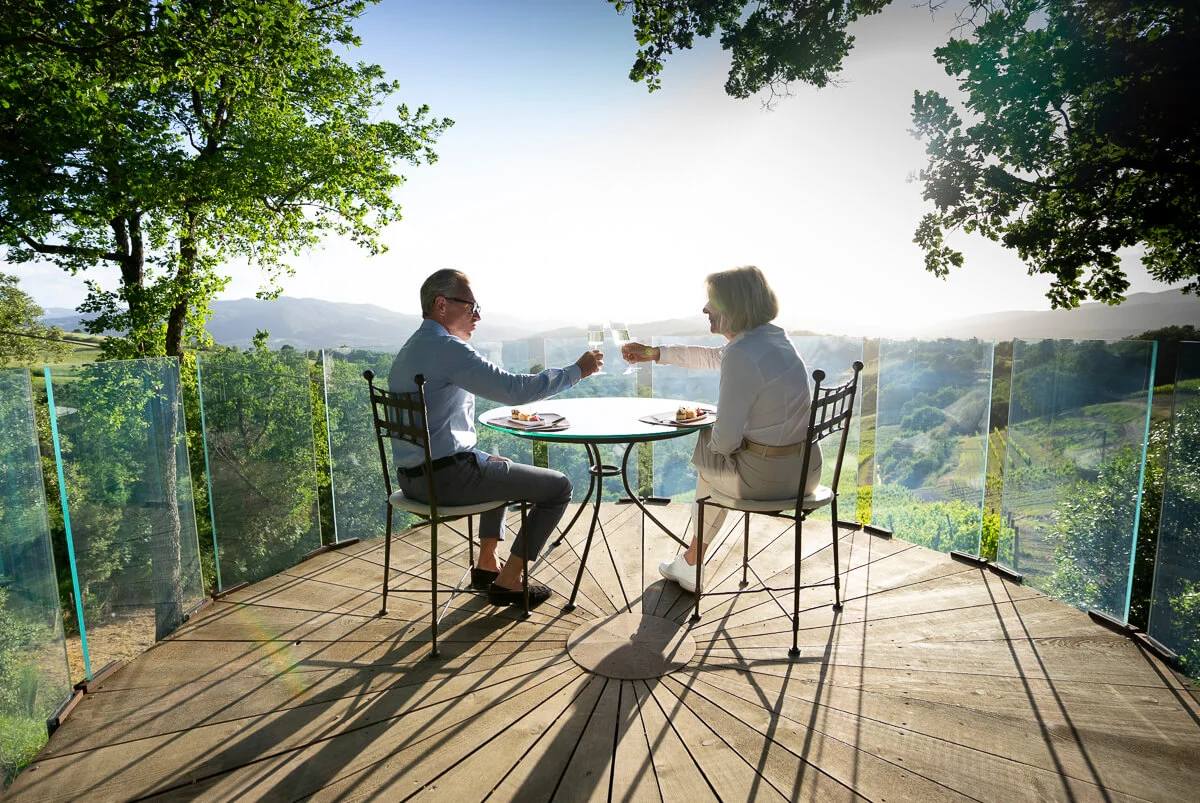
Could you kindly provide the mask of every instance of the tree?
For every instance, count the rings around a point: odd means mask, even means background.
[[[1200,5],[1180,0],[965,0],[956,32],[934,55],[965,93],[965,115],[938,92],[916,92],[913,107],[914,135],[927,142],[928,166],[918,174],[924,198],[935,206],[917,225],[914,240],[924,251],[927,270],[942,277],[965,262],[962,252],[947,244],[947,232],[978,233],[1017,252],[1030,272],[1052,278],[1048,297],[1053,307],[1074,307],[1088,298],[1118,304],[1129,286],[1117,251],[1140,246],[1150,276],[1165,283],[1188,281],[1184,292],[1200,291],[1200,238],[1195,234],[1200,207],[1200,105],[1186,101],[1200,84]],[[695,36],[716,36],[733,59],[725,91],[741,99],[766,88],[772,99],[795,80],[821,88],[831,82],[855,40],[846,31],[855,20],[883,10],[889,0],[762,0],[747,15],[748,0],[609,0],[620,12],[630,8],[639,50],[629,77],[657,89],[666,55],[692,46]]]
[[[56,356],[66,353],[59,327],[45,327],[38,321],[43,311],[30,296],[18,289],[18,277],[0,273],[0,369],[7,367],[10,363],[30,363],[36,360],[41,353],[49,353]]]
[[[1051,276],[1051,306],[1071,308],[1090,298],[1116,305],[1129,286],[1117,250],[1141,245],[1149,274],[1163,283],[1190,280],[1184,291],[1200,290],[1200,239],[1196,234],[1200,204],[1200,107],[1180,100],[1192,96],[1200,81],[1200,6],[1161,0],[971,0],[970,8],[985,15],[970,40],[953,38],[934,54],[963,89],[970,125],[938,92],[914,93],[915,134],[926,141],[930,164],[920,172],[924,197],[937,208],[922,219],[914,239],[926,252],[926,269],[940,276],[963,264],[963,254],[945,244],[945,232],[958,229],[979,233],[1017,251],[1031,272]]]
[[[74,273],[104,263],[118,266],[122,277],[116,289],[89,282],[89,297],[80,310],[95,313],[89,331],[126,330],[128,338],[108,347],[114,356],[182,355],[186,333],[202,338],[208,302],[226,282],[219,269],[226,260],[243,259],[265,270],[272,293],[278,276],[288,271],[281,257],[317,244],[326,232],[342,233],[373,253],[382,250],[378,232],[401,215],[392,193],[404,179],[392,170],[398,159],[417,164],[437,159],[430,147],[451,121],[427,119],[428,109],[396,108],[396,120],[372,120],[398,86],[376,66],[346,64],[333,49],[358,44],[351,26],[367,5],[361,0],[212,0],[127,7],[96,1],[49,0],[44,3],[6,6],[0,17],[0,99],[0,239],[13,262],[45,258]]]
[[[767,87],[773,95],[785,91],[789,81],[801,81],[821,88],[833,80],[855,39],[846,33],[846,27],[857,19],[882,11],[892,0],[759,0],[750,14],[743,14],[750,0],[666,0],[657,3],[644,0],[607,0],[620,12],[631,9],[635,35],[640,48],[630,74],[631,81],[645,81],[651,91],[660,87],[665,57],[678,49],[690,49],[697,34],[708,39],[719,30],[722,48],[731,52],[732,63],[725,87],[728,95],[744,99]]]

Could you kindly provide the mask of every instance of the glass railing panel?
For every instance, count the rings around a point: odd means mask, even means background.
[[[355,538],[366,540],[383,536],[386,528],[386,493],[364,371],[373,370],[378,387],[387,388],[388,376],[395,353],[347,348],[324,351],[322,355],[330,458],[333,515],[337,542]],[[416,518],[405,511],[395,511],[393,525],[399,531],[415,524]],[[390,465],[390,449],[385,452]]]
[[[871,524],[891,530],[896,537],[943,552],[956,551],[979,555],[983,523],[994,342],[944,339],[934,340],[880,340]]]
[[[1120,621],[1127,621],[1134,545],[1139,514],[1155,350],[1153,341],[1119,341],[1015,340],[1014,344],[1002,511],[1003,523],[998,545],[996,562],[1023,575],[1027,583],[1079,608],[1099,610]]]
[[[49,528],[46,497],[29,372],[22,370],[0,370],[0,724],[0,789],[4,788],[47,741],[46,722],[72,692]]]
[[[1166,426],[1169,432],[1168,450],[1148,632],[1151,637],[1179,656],[1184,670],[1193,677],[1200,677],[1200,342],[1179,343],[1172,420]]]
[[[63,494],[64,522],[73,573],[75,613],[88,678],[112,661],[131,659],[177,628],[186,613],[204,599],[178,365],[172,357],[47,368],[45,374],[52,429]]]
[[[619,355],[619,350],[609,342],[600,348],[605,354],[605,373],[586,378],[567,391],[541,403],[547,412],[554,412],[553,399],[611,397],[637,397],[638,379],[643,370],[624,375],[626,365]],[[549,444],[547,448],[548,466],[567,475],[574,485],[573,500],[580,501],[586,496],[589,485],[588,462],[584,446],[573,444]],[[589,347],[585,337],[548,339],[543,342],[543,359],[533,366],[539,371],[543,367],[562,368],[573,364]],[[620,465],[625,451],[624,445],[607,444],[600,446],[601,459],[608,465]],[[611,477],[604,480],[604,499],[610,502],[625,494],[620,477]],[[631,487],[638,488],[638,473],[635,467],[635,456],[631,455],[629,480]]]
[[[691,461],[698,434],[693,434],[653,443],[652,455],[653,477],[651,489],[653,495],[679,502],[693,502],[697,475]],[[718,401],[720,371],[692,369],[653,363],[649,368],[643,366],[643,371],[650,370],[652,379],[652,395],[657,398],[679,399],[716,405]],[[652,338],[652,346],[668,344],[690,345],[714,348],[726,345],[729,341],[722,335],[701,335],[697,336],[665,336]]]
[[[859,337],[802,335],[790,338],[804,362],[810,379],[814,370],[821,369],[826,375],[822,386],[831,387],[848,382],[853,375],[853,362],[863,360],[863,339]],[[841,521],[855,521],[856,515],[859,474],[859,461],[862,418],[862,375],[860,375],[838,486],[838,514]],[[822,442],[823,470],[822,483],[828,486],[832,483],[840,436],[832,435]],[[824,507],[813,514],[811,518],[828,521],[831,512]]]
[[[225,351],[197,354],[197,365],[210,489],[218,585],[225,589],[243,582],[257,582],[299,562],[301,556],[321,545],[308,363],[304,355],[295,352]]]

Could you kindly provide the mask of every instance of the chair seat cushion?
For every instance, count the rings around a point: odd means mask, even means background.
[[[475,515],[508,505],[510,502],[506,500],[497,500],[457,506],[445,505],[438,505],[439,519],[445,519]],[[397,490],[390,495],[388,502],[394,507],[428,518],[430,514],[430,508],[427,503],[407,497],[402,491]]]
[[[795,497],[775,500],[751,500],[736,498],[713,490],[709,496],[711,501],[725,508],[751,512],[780,512],[795,509]],[[834,497],[834,492],[827,486],[819,485],[814,492],[803,500],[803,509],[809,511],[822,507],[831,503]]]

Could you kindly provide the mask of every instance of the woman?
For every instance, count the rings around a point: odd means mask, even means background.
[[[703,309],[713,333],[724,335],[730,342],[719,348],[670,344],[651,348],[637,342],[624,345],[621,355],[629,362],[651,361],[688,368],[713,369],[721,371],[718,402],[719,417],[713,427],[700,433],[691,461],[698,471],[696,499],[705,497],[713,490],[739,498],[764,500],[794,498],[803,464],[811,397],[807,369],[783,329],[770,323],[778,314],[777,299],[758,267],[748,266],[709,275],[706,279],[708,300]],[[696,563],[724,521],[727,511],[715,507],[707,509],[701,543],[694,537],[686,552],[660,564],[660,574],[695,593]],[[820,483],[822,461],[819,451],[812,458],[803,489],[806,496]]]

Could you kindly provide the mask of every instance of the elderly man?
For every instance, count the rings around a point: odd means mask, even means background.
[[[530,561],[535,559],[564,512],[573,492],[570,480],[560,472],[522,464],[478,450],[475,426],[475,394],[505,404],[525,404],[560,393],[601,368],[604,356],[598,351],[586,351],[574,364],[533,374],[511,374],[483,357],[468,343],[482,315],[467,277],[456,269],[435,271],[420,287],[423,322],[395,357],[388,379],[392,392],[415,392],[415,375],[424,374],[433,464],[432,481],[440,502],[454,506],[492,500],[524,499],[535,505],[501,569],[495,552],[503,529],[504,507],[480,516],[480,555],[472,572],[472,588],[487,589],[489,601],[496,606],[521,602],[522,549],[527,548]],[[396,442],[393,451],[400,490],[416,499],[425,499],[427,490],[422,451],[408,443]],[[530,582],[530,605],[544,602],[552,593],[546,586]]]

